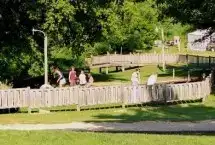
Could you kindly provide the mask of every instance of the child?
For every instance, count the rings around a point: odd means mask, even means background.
[[[94,79],[90,73],[88,75],[89,78],[87,86],[88,87],[92,86],[92,85],[94,81]]]
[[[136,69],[136,71],[132,73],[131,79],[133,87],[134,86],[138,86],[140,82],[140,76],[139,69]]]

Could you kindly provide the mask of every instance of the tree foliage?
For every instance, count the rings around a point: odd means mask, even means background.
[[[32,28],[40,29],[48,35],[48,52],[49,64],[53,63],[63,68],[67,68],[72,65],[79,67],[83,66],[85,57],[88,57],[93,54],[103,54],[108,51],[112,52],[115,51],[120,52],[122,47],[123,53],[138,50],[136,49],[145,50],[152,48],[153,42],[158,36],[155,32],[155,28],[158,23],[159,13],[156,3],[152,0],[32,0],[28,1],[20,0],[1,0],[0,3],[0,62],[1,78],[11,80],[15,78],[28,75],[31,76],[43,75],[43,35],[39,33],[32,34]],[[167,26],[173,22],[169,21],[164,24]],[[177,26],[181,29],[181,24]],[[173,26],[171,26],[173,31],[174,34]]]
[[[101,24],[103,29],[102,34],[103,34],[101,40],[103,42],[97,42],[102,44],[96,44],[96,46],[102,45],[100,46],[107,49],[104,50],[109,50],[116,51],[120,52],[120,48],[123,47],[123,50],[126,52],[134,51],[136,49],[147,49],[151,47],[156,35],[154,33],[155,26],[157,22],[157,15],[158,17],[157,9],[153,8],[155,4],[152,0],[148,0],[143,2],[137,2],[130,0],[126,0],[128,1],[125,1],[121,4],[112,2],[109,7],[109,9],[102,9],[98,11],[98,15],[101,17],[102,16],[106,18],[104,19],[100,19]],[[105,42],[104,44],[104,40],[106,40]]]
[[[157,0],[157,2],[161,9],[163,14],[174,18],[176,20],[180,22],[185,23],[192,24],[194,27],[199,28],[207,28],[211,27],[214,28],[215,24],[215,17],[214,19],[215,11],[215,1],[213,0]]]

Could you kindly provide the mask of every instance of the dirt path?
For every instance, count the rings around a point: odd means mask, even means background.
[[[157,133],[162,132],[166,133],[171,132],[213,132],[215,133],[215,121],[206,121],[191,123],[193,122],[161,122],[143,121],[145,122],[127,123],[97,123],[92,123],[76,122],[64,124],[16,124],[0,125],[0,130],[61,130],[82,131],[92,131],[113,132],[146,132],[144,133],[151,132],[155,132]]]

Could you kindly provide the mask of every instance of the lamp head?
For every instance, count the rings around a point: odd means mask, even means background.
[[[34,36],[35,29],[33,27],[32,32]]]

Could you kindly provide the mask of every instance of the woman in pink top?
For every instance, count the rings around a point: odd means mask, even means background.
[[[69,73],[69,78],[70,86],[75,86],[76,84],[76,78],[77,80],[76,72],[74,67],[72,67]]]

